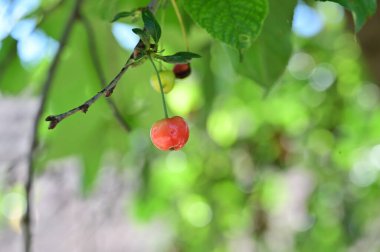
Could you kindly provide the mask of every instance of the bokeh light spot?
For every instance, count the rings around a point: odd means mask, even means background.
[[[325,24],[338,24],[342,22],[344,17],[344,8],[340,5],[336,3],[327,1],[322,3],[317,2],[317,9],[318,11],[321,15]]]
[[[301,2],[296,6],[293,21],[293,32],[302,37],[310,37],[314,36],[319,33],[322,29],[324,25],[323,20],[320,14],[314,9]]]
[[[290,60],[288,66],[287,65],[288,70],[294,78],[301,80],[307,80],[315,66],[315,62],[312,56],[306,53],[302,52],[298,52],[293,55]]]
[[[36,20],[34,19],[22,19],[24,20],[20,20],[14,27],[11,32],[11,35],[14,39],[19,40],[24,38],[28,36],[32,33],[35,28],[36,24]]]
[[[370,162],[370,163],[378,169],[380,170],[380,144],[375,146],[371,149],[369,156]]]
[[[268,177],[266,181],[264,182],[262,195],[263,199],[263,204],[266,209],[270,211],[275,212],[281,208],[286,202],[288,198],[288,192],[286,188],[286,184],[284,178],[279,175],[275,174],[272,174],[272,176]]]
[[[222,146],[226,147],[232,145],[236,141],[238,133],[238,128],[232,115],[226,111],[214,111],[209,117],[207,123],[207,129],[210,136],[215,142]]]
[[[336,78],[335,74],[331,68],[332,67],[330,67],[326,65],[320,65],[314,69],[310,77],[310,84],[314,90],[319,91],[319,92],[327,90],[334,82]]]
[[[21,218],[25,211],[25,205],[26,207],[24,196],[22,193],[15,192],[12,192],[8,193],[2,198],[1,203],[1,213],[6,217],[11,220],[14,219],[21,219]]]
[[[129,51],[133,51],[134,47],[135,47],[139,40],[139,38],[136,34],[132,32],[133,27],[129,25],[122,23],[116,22],[112,24],[112,32],[115,38],[121,47]]]
[[[212,218],[212,212],[210,207],[205,200],[201,197],[197,195],[192,195],[185,197],[180,203],[180,209],[182,217],[192,225],[196,227],[203,227],[209,224]]]
[[[183,151],[173,151],[169,153],[166,158],[166,162],[167,168],[174,171],[179,171],[177,172],[183,171],[187,169],[188,163],[186,155]]]
[[[358,104],[364,109],[368,110],[373,108],[378,104],[380,96],[379,87],[374,84],[370,83],[369,84],[365,84],[362,86],[360,91],[358,92],[357,99]]]
[[[21,38],[17,44],[18,54],[23,64],[28,65],[35,65],[41,62],[41,60],[48,58],[52,58],[56,52],[58,48],[58,43],[53,38],[48,37],[42,30],[38,29],[33,32],[27,36]],[[17,34],[20,35],[22,34]]]
[[[361,160],[356,162],[350,172],[350,180],[356,185],[361,187],[365,187],[370,185],[374,182],[375,182],[377,178],[378,170],[374,168],[374,166],[364,160]]]
[[[167,101],[170,108],[174,113],[184,115],[188,114],[192,111],[196,110],[202,106],[203,102],[201,91],[199,86],[193,80],[189,79],[190,80],[185,80],[181,81],[175,80],[179,83],[176,83],[174,88],[167,96]]]

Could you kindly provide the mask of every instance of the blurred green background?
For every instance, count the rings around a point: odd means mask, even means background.
[[[236,72],[229,57],[229,48],[221,42],[214,40],[182,11],[188,33],[191,51],[201,54],[203,58],[192,60],[192,75],[184,80],[178,80],[174,89],[167,97],[170,114],[183,116],[190,125],[190,140],[182,151],[160,152],[150,142],[149,131],[152,124],[163,117],[160,95],[151,88],[149,80],[154,71],[149,63],[130,69],[121,80],[112,97],[132,128],[132,132],[125,132],[116,121],[103,97],[84,115],[79,113],[61,123],[52,131],[44,121],[40,123],[40,145],[37,158],[37,179],[47,173],[52,163],[69,157],[76,159],[80,186],[78,193],[83,201],[89,200],[101,183],[98,175],[111,166],[119,174],[133,174],[132,197],[119,207],[125,216],[143,225],[159,218],[173,231],[169,243],[150,251],[380,251],[380,203],[379,199],[380,135],[379,81],[372,77],[356,37],[348,28],[346,15],[343,8],[333,3],[314,3],[310,5],[300,2],[296,7],[291,38],[293,51],[284,73],[275,86],[267,89]],[[0,94],[0,100],[9,97],[37,97],[66,21],[74,1],[64,1],[47,13],[45,11],[60,2],[56,0],[12,1],[1,0]],[[79,21],[75,26],[63,54],[49,94],[47,107],[44,116],[61,113],[80,104],[99,90],[99,81],[92,63],[84,26]],[[95,28],[96,43],[107,80],[111,80],[119,71],[129,56],[136,40],[128,41],[131,27],[141,27],[141,22],[131,23],[129,18],[113,24],[109,22],[117,12],[136,8],[147,3],[140,1],[85,1],[83,12]],[[0,228],[17,230],[24,207],[22,181],[7,182],[4,174],[0,186]],[[179,25],[170,3],[157,11],[157,18],[162,27],[162,46],[167,54],[185,50]],[[11,152],[1,132],[3,155],[0,159],[1,168],[9,167],[4,150]],[[40,214],[36,225],[45,218]],[[171,69],[172,65],[162,65],[164,69]],[[116,251],[140,251],[121,249]]]

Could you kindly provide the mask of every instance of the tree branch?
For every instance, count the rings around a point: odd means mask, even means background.
[[[32,138],[30,147],[27,159],[27,176],[25,185],[26,201],[26,210],[23,217],[23,222],[22,224],[24,240],[24,251],[28,252],[32,251],[32,193],[34,173],[34,155],[37,148],[38,142],[38,126],[44,111],[45,106],[50,88],[52,84],[53,78],[56,72],[59,61],[63,51],[78,15],[80,6],[82,4],[82,0],[77,0],[74,6],[70,16],[66,24],[62,35],[59,41],[59,46],[57,52],[52,61],[52,63],[48,71],[47,76],[43,84],[41,92],[41,99],[34,121],[32,131]]]
[[[135,63],[134,58],[134,53],[132,53],[123,67],[110,83],[101,90],[95,95],[86,101],[82,104],[68,111],[61,114],[48,116],[45,120],[50,122],[49,129],[54,129],[57,125],[59,123],[66,118],[80,111],[86,113],[92,104],[94,103],[102,96],[108,97],[111,96],[119,81],[123,75],[128,69],[132,65]],[[159,1],[160,0],[151,0],[147,7],[154,13],[156,11]],[[134,51],[139,49],[145,47],[144,43],[140,40],[135,47]]]
[[[95,102],[103,95],[107,97],[111,96],[119,81],[122,76],[134,62],[133,59],[133,54],[132,54],[124,66],[112,81],[95,95],[91,98],[79,106],[61,114],[48,116],[45,120],[50,122],[49,129],[54,129],[59,122],[68,117],[74,114],[79,111],[86,113],[91,105]]]
[[[99,58],[97,47],[95,41],[95,34],[93,28],[90,23],[85,16],[81,15],[81,21],[83,22],[85,29],[87,33],[88,41],[88,45],[92,62],[94,66],[97,75],[100,81],[100,86],[104,88],[106,84],[106,80],[104,72],[101,66],[101,62]],[[107,99],[108,104],[110,107],[114,116],[119,123],[127,132],[131,130],[131,128],[129,124],[124,120],[122,115],[116,105],[110,97],[109,99]]]

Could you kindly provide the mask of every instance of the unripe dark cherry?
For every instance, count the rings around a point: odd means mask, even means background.
[[[173,117],[160,120],[154,123],[151,129],[150,133],[151,139],[154,145],[159,149],[164,151],[171,150],[178,150],[184,147],[188,140],[189,136],[189,130],[188,126],[186,122],[183,118],[178,116]]]
[[[173,68],[173,72],[175,75],[177,79],[183,79],[187,77],[191,74],[191,68],[190,63],[185,63],[187,64],[176,64]]]

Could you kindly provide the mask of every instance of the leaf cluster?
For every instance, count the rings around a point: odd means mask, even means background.
[[[164,62],[173,64],[186,63],[190,62],[194,58],[200,58],[200,55],[190,52],[178,52],[172,55],[161,55],[158,51],[158,44],[160,40],[162,31],[160,25],[151,11],[147,8],[140,8],[141,16],[143,21],[144,29],[138,28],[131,29],[138,36],[143,43],[144,47],[136,47],[135,52],[134,58],[137,64],[141,60],[146,59],[150,55],[155,59],[164,61]],[[112,22],[116,21],[124,17],[128,17],[135,14],[136,11],[132,11],[130,12],[121,12],[115,15]]]

